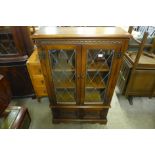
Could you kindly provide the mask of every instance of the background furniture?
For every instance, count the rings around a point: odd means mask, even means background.
[[[16,27],[0,27],[0,74],[4,75],[8,81],[9,85],[10,84],[12,95],[13,98],[19,97],[23,97],[34,96],[34,92],[29,75],[26,66],[26,62],[28,58],[31,54],[33,50],[33,43],[30,37],[30,32],[28,27],[23,26],[20,26]]]
[[[5,77],[2,75],[0,75],[0,129],[4,129],[13,128],[13,129],[20,128],[29,128],[30,123],[31,121],[30,116],[26,107],[10,106],[9,107],[9,102],[10,104],[12,94],[10,88],[9,84]]]
[[[128,41],[131,35],[120,28],[112,27],[42,27],[32,36],[36,43],[38,48],[39,56],[47,90],[50,102],[50,106],[52,111],[54,123],[61,122],[68,122],[72,121],[77,122],[92,122],[107,123],[107,115],[110,105],[111,100],[114,90],[116,84],[117,78],[122,60],[123,53],[125,52],[128,45]]]
[[[47,93],[44,77],[42,72],[41,65],[39,60],[38,53],[37,49],[35,49],[31,56],[29,58],[27,62],[27,68],[32,82],[34,90],[35,90],[36,98],[37,96],[38,101],[40,101],[40,98],[46,96],[48,96]]]
[[[0,129],[28,129],[30,125],[31,121],[31,119],[27,108],[23,107],[13,106],[8,106],[5,110],[0,116]]]
[[[6,109],[11,100],[12,95],[9,84],[8,83],[8,82],[4,76],[0,74],[0,114]]]
[[[133,51],[131,48],[129,48],[127,53],[125,53],[125,55],[122,66],[120,72],[118,80],[117,85],[119,89],[122,94],[127,96],[130,102],[130,104],[133,104],[132,99],[133,96],[146,96],[150,97],[155,96],[155,56],[153,53],[154,49],[154,40],[151,46],[149,47],[153,47],[147,52],[143,50],[148,50],[148,46],[146,46],[147,36],[146,32],[143,37],[142,41],[138,41],[137,39],[133,38],[135,41],[135,42],[139,44],[139,49],[137,53],[137,51]]]

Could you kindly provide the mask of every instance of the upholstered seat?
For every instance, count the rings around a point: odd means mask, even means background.
[[[0,75],[0,129],[14,129],[21,128],[25,129],[30,127],[29,126],[31,121],[28,111],[29,110],[25,107],[13,106],[11,106],[9,104],[11,100],[12,95],[10,87],[8,82],[3,75]]]

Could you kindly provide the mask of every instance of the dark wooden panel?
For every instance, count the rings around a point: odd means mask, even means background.
[[[58,108],[60,109],[55,109],[51,110],[53,111],[53,117],[56,119],[64,119],[62,118],[67,119],[71,118],[74,119],[78,118],[77,112],[79,111],[76,109],[72,110],[74,109],[64,109],[66,110],[62,109]]]
[[[7,79],[10,85],[13,97],[21,97],[34,96],[34,92],[31,82],[26,66],[25,61],[21,62],[17,62],[12,65],[12,62],[11,65],[8,63],[6,63],[1,66],[0,67],[0,74],[3,74]]]
[[[83,109],[83,108],[74,109],[64,108],[66,109],[62,108],[63,109],[59,108],[54,108],[56,109],[52,109],[53,117],[53,119],[60,119],[59,121],[61,122],[61,119],[75,119],[79,119],[79,122],[81,119],[81,122],[88,120],[89,120],[90,123],[92,119],[92,123],[94,119],[99,121],[102,120],[106,120],[106,117],[108,112],[108,108],[103,109],[87,108]]]
[[[55,119],[54,117],[53,122],[54,123],[62,123],[60,122],[69,123],[71,122],[80,123],[78,122],[83,123],[94,123],[107,124],[107,119]]]
[[[2,113],[8,105],[10,103],[12,95],[9,84],[5,77],[4,76],[0,74],[0,113]]]
[[[30,35],[31,35],[30,32],[29,27],[25,26],[13,26],[15,27],[11,27],[13,36],[17,50],[18,49],[20,53],[20,55],[26,55],[30,56],[34,49],[33,43],[31,38]]]
[[[84,117],[82,118],[87,119],[106,119],[107,113],[108,113],[108,109],[101,109],[103,110],[93,109],[94,110],[90,109],[85,109],[84,112]]]

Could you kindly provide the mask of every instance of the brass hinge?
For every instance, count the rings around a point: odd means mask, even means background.
[[[39,52],[39,58],[40,60],[44,60],[46,57],[46,55],[44,51],[40,51],[42,52]]]
[[[121,59],[123,54],[120,50],[119,52],[116,52],[114,53],[115,57],[119,59],[120,57]]]

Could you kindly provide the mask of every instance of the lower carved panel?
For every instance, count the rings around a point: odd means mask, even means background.
[[[63,119],[61,118],[66,119],[70,119],[68,118],[76,119],[77,117],[77,110],[67,109],[68,110],[64,109],[54,109],[52,110],[53,116],[53,118],[59,119]]]
[[[54,108],[52,109],[53,119],[53,123],[68,122],[82,122],[97,123],[101,123],[106,124],[107,121],[106,116],[107,118],[108,108],[102,109],[66,109],[58,108]]]

